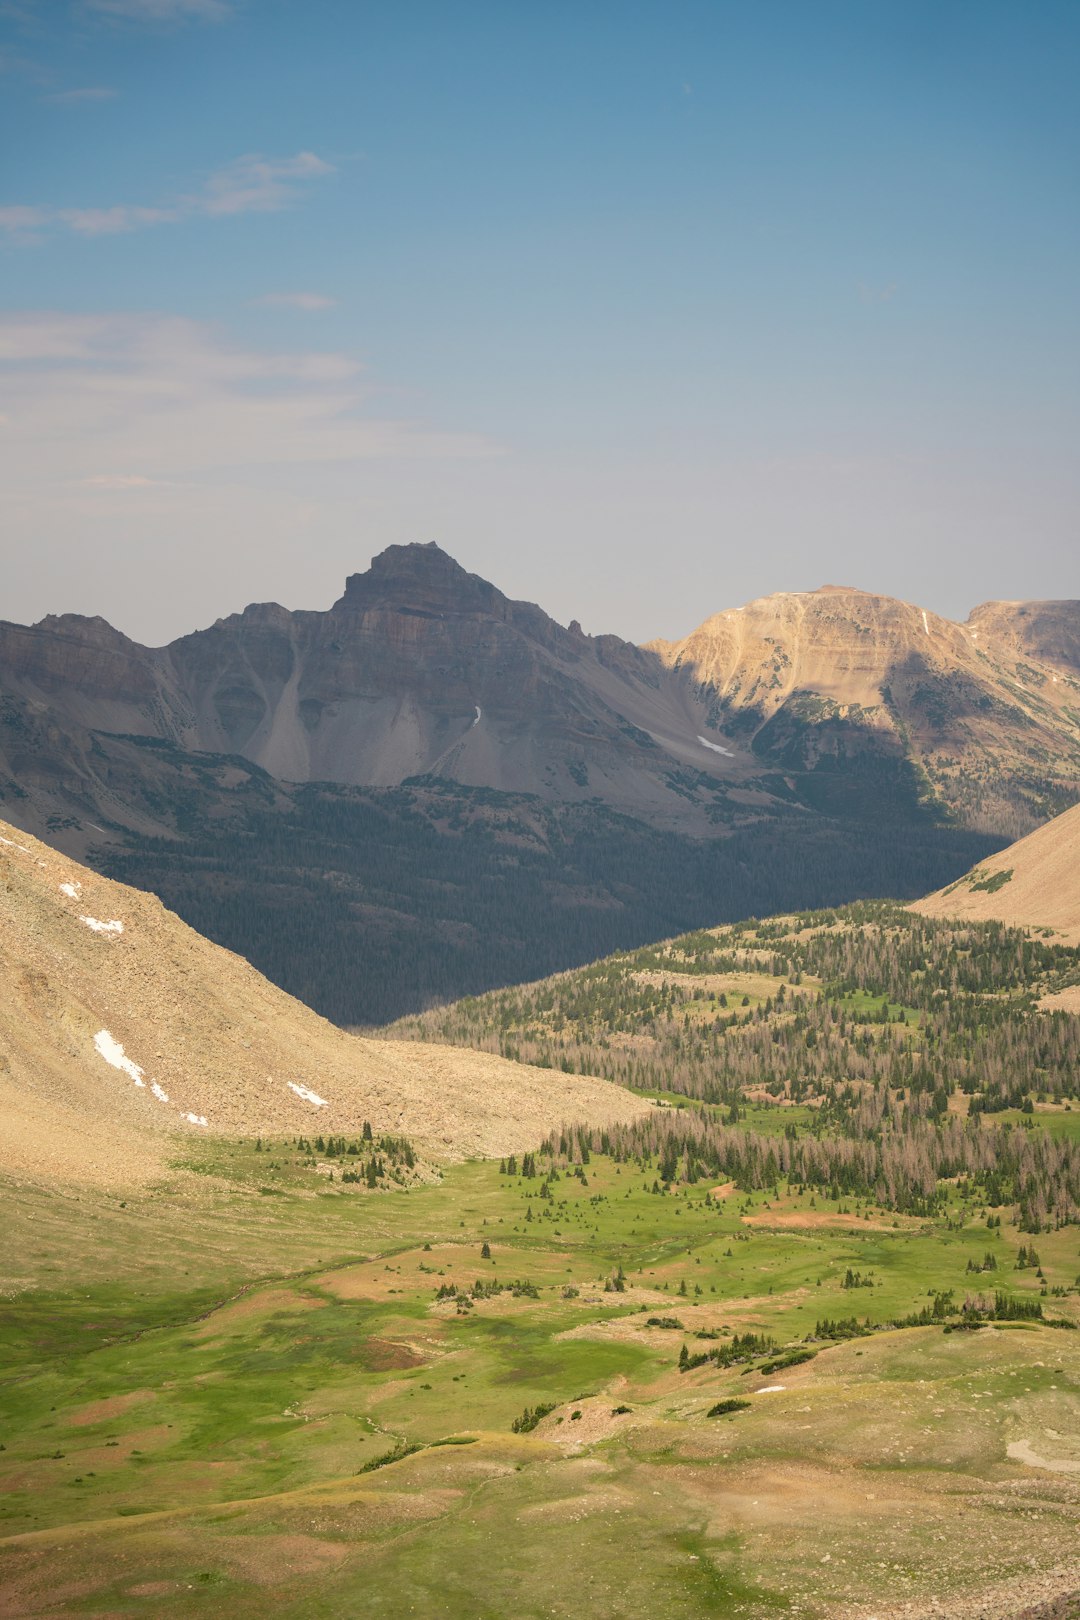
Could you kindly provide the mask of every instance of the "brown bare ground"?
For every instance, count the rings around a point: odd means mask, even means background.
[[[854,1232],[873,1230],[893,1230],[891,1221],[875,1219],[866,1220],[828,1211],[800,1211],[796,1212],[762,1211],[756,1214],[741,1216],[743,1224],[753,1227],[780,1230],[844,1229]]]
[[[1080,805],[1075,806],[1011,846],[985,860],[958,882],[915,903],[911,909],[930,917],[950,917],[975,920],[993,919],[1017,926],[1053,928],[1067,943],[1080,944]],[[996,891],[976,890],[973,885],[996,873],[1011,871],[1013,876]]]

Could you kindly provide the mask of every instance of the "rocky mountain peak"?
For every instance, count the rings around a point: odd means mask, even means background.
[[[436,615],[486,613],[505,618],[509,602],[496,588],[479,576],[468,572],[436,544],[432,542],[427,544],[414,543],[390,546],[373,558],[369,571],[348,576],[343,596],[334,607],[363,610],[377,608]]]

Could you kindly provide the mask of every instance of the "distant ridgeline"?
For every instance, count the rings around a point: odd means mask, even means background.
[[[905,603],[840,586],[776,595],[710,617],[684,641],[637,647],[612,635],[589,636],[469,573],[436,546],[390,546],[323,612],[258,603],[159,649],[140,646],[98,618],[51,615],[32,627],[0,623],[0,815],[102,871],[152,890],[204,934],[246,956],[277,983],[341,1024],[374,1023],[473,991],[530,978],[694,926],[877,895],[911,899],[941,887],[1080,797],[1080,602],[986,604],[962,626]]]
[[[603,1076],[635,1089],[689,1100],[697,1108],[659,1113],[600,1142],[606,1152],[650,1153],[665,1181],[723,1174],[747,1189],[771,1186],[779,1176],[841,1196],[866,1196],[906,1213],[932,1213],[944,1178],[969,1176],[990,1204],[1015,1203],[1029,1232],[1080,1216],[1080,1128],[1060,1138],[1032,1127],[1041,1102],[1080,1109],[1080,1016],[1038,1009],[1039,996],[1080,982],[1080,951],[992,923],[932,921],[887,904],[873,903],[700,932],[615,957],[534,985],[496,992],[401,1022],[393,1033],[477,1047],[543,1066]],[[749,1097],[789,1108],[787,1128],[769,1137],[736,1128]],[[983,1117],[1020,1113],[991,1130]]]

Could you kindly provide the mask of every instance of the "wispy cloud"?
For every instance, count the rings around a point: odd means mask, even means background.
[[[85,9],[103,16],[136,22],[167,23],[194,21],[221,22],[231,15],[233,8],[226,0],[84,0]]]
[[[161,481],[153,479],[137,474],[95,474],[83,480],[86,486],[91,488],[111,491],[120,490],[135,490],[161,487]]]
[[[895,282],[879,285],[868,284],[860,281],[857,285],[857,289],[860,302],[866,305],[878,305],[891,302],[898,292],[898,286]]]
[[[83,236],[111,235],[196,218],[218,218],[279,211],[293,204],[303,184],[335,172],[333,165],[307,150],[289,157],[272,158],[259,154],[245,154],[209,175],[200,191],[149,205],[122,203],[100,206],[12,205],[0,208],[0,229],[22,241],[37,241],[50,231],[67,230]]]
[[[88,86],[49,93],[44,99],[51,103],[59,105],[75,105],[99,103],[114,99],[118,93],[115,88],[104,86]]]
[[[290,158],[269,159],[257,154],[246,154],[209,176],[201,195],[186,200],[192,211],[218,216],[249,212],[275,211],[288,205],[295,195],[296,183],[322,177],[334,172],[332,165],[311,152],[303,151]]]
[[[221,476],[256,482],[284,466],[414,458],[472,459],[493,454],[495,446],[475,435],[439,431],[423,423],[384,417],[378,412],[360,362],[341,351],[269,351],[231,344],[217,329],[187,319],[164,316],[43,314],[0,317],[0,370],[8,418],[3,441],[13,475],[5,481],[4,501],[51,505],[84,490],[84,499],[126,498],[138,490],[176,501],[191,484]]]
[[[269,292],[254,300],[256,304],[267,307],[279,307],[290,308],[306,312],[320,312],[336,306],[337,300],[331,297],[313,292],[295,291],[293,292]]]

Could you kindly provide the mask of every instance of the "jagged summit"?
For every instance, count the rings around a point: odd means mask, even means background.
[[[343,596],[335,604],[335,608],[393,607],[399,610],[419,609],[463,612],[498,613],[508,605],[508,599],[495,587],[478,575],[469,572],[434,542],[392,545],[374,557],[368,571],[348,576]]]

